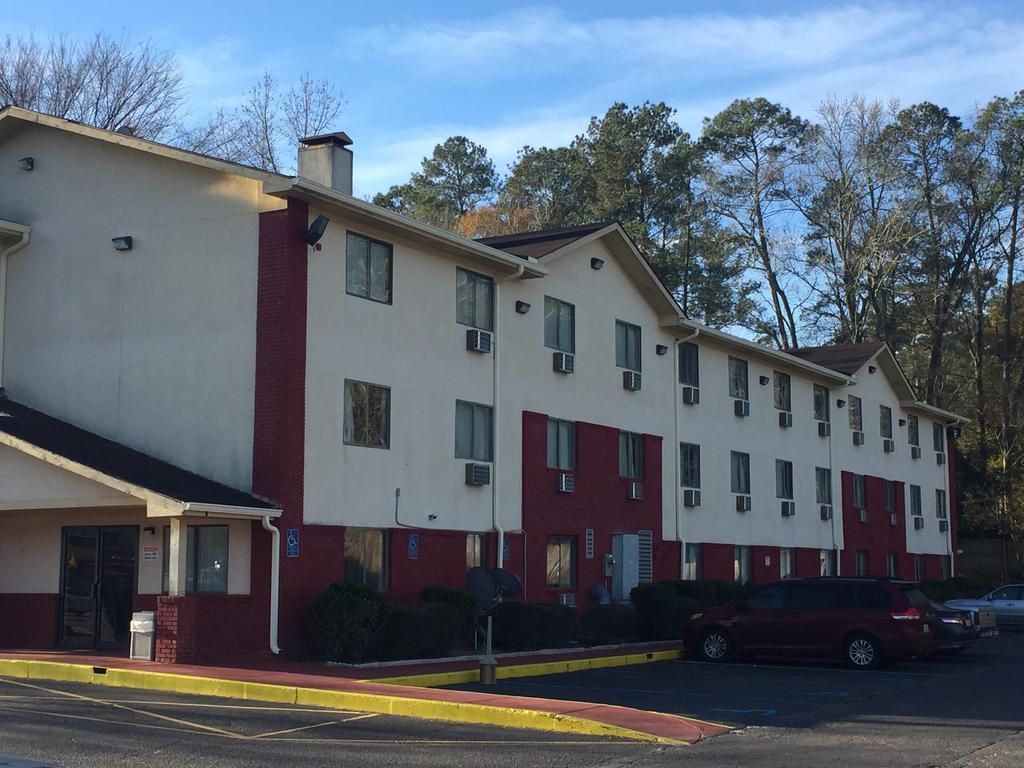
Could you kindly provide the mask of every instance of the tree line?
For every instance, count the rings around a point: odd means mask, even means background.
[[[1024,218],[1024,91],[990,100],[967,116],[928,102],[906,106],[857,96],[824,98],[812,115],[802,116],[764,98],[738,99],[704,121],[699,136],[685,132],[667,103],[614,104],[563,147],[523,147],[505,173],[499,173],[484,147],[461,135],[440,143],[407,181],[373,197],[374,203],[473,237],[607,221],[620,222],[688,316],[715,327],[736,330],[785,350],[818,343],[888,341],[923,400],[969,416],[958,449],[965,525],[1012,536],[1024,561],[1024,433],[1020,419],[1024,392],[1024,325],[1017,299]],[[305,74],[286,85],[267,72],[232,107],[193,121],[179,61],[153,44],[99,34],[89,40],[8,35],[0,46],[0,104],[13,104],[273,171],[290,173],[297,139],[331,129],[345,105],[337,85]]]

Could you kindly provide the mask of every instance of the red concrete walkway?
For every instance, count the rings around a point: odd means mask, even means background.
[[[277,659],[241,667],[171,664],[137,661],[118,656],[66,651],[0,651],[0,658],[58,662],[111,669],[129,669],[225,680],[378,695],[418,700],[473,704],[506,709],[529,710],[569,716],[632,730],[658,738],[690,743],[727,731],[727,727],[691,718],[591,702],[569,701],[395,685],[373,682],[370,677],[393,677],[472,668],[477,662],[432,662],[410,665],[371,668],[349,667],[330,667],[316,663],[291,662]],[[581,658],[579,652],[564,654],[524,655],[502,660],[504,664],[555,661],[564,658]],[[610,656],[625,652],[636,653],[646,650],[666,650],[664,644],[647,644],[610,651],[606,649],[594,655]]]

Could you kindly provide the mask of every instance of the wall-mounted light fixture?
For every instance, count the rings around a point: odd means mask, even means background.
[[[590,262],[593,270],[599,270],[603,268],[604,264],[604,260],[600,258],[596,257],[592,257]]]
[[[771,379],[767,376],[763,375],[759,377],[759,381],[762,386],[765,386],[769,384],[770,380]]]
[[[307,230],[306,241],[309,246],[313,246],[317,244],[324,234],[329,223],[329,218],[323,215],[318,215],[310,225]]]
[[[846,400],[842,399],[837,399],[836,404],[837,408],[844,408],[846,404]]]
[[[515,310],[518,314],[523,315],[527,314],[530,310],[531,304],[527,302],[518,299],[515,303]]]
[[[121,251],[129,251],[133,249],[133,240],[132,236],[120,236],[112,238],[112,242],[116,250]]]
[[[34,168],[34,157],[24,157],[19,160],[19,166],[22,170],[27,171],[32,171]]]
[[[904,428],[907,424],[907,420],[902,418],[901,417],[898,421],[899,426]]]
[[[875,374],[877,370],[876,366],[872,365],[868,367],[869,374]]]
[[[656,347],[656,354],[660,356],[665,355],[668,351],[668,346],[659,343]]]
[[[149,535],[155,535],[155,527],[149,526],[143,528],[144,533],[148,534]]]
[[[949,428],[949,435],[954,439],[959,439],[961,433],[961,429],[959,425],[955,425]]]

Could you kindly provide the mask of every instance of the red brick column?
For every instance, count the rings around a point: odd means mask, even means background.
[[[157,628],[155,661],[163,663],[195,663],[198,647],[196,612],[196,596],[160,596],[157,600]]]

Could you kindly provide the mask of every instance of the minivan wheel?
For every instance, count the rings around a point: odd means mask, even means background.
[[[715,628],[707,631],[700,637],[699,654],[704,661],[717,662],[728,660],[733,655],[733,644],[729,635],[723,630]]]
[[[877,641],[871,636],[864,634],[856,634],[847,639],[844,648],[844,655],[847,662],[852,666],[859,669],[869,669],[875,667],[880,663],[881,657],[880,651]]]

